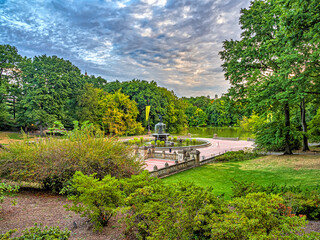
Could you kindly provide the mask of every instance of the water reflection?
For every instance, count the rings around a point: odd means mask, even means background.
[[[251,132],[245,131],[241,128],[237,127],[206,127],[208,128],[202,127],[191,127],[186,131],[182,132],[179,134],[186,135],[190,132],[192,137],[197,137],[212,138],[215,133],[219,137],[231,137],[235,138],[238,137],[242,140],[247,140],[247,138],[254,138],[254,134]]]

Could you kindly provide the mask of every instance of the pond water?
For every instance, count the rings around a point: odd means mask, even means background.
[[[187,135],[187,133],[191,133],[191,137],[195,137],[212,138],[215,133],[219,137],[227,137],[234,138],[239,137],[239,139],[243,140],[247,140],[247,138],[254,138],[254,134],[252,132],[244,131],[242,128],[238,127],[190,127],[188,130],[180,133],[179,134]]]

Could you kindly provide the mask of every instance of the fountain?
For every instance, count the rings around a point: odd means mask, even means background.
[[[155,125],[155,132],[157,132],[151,135],[155,137],[155,141],[160,140],[160,141],[164,141],[165,143],[167,142],[167,138],[170,134],[169,133],[165,133],[166,123],[165,125],[162,121],[162,117],[163,116],[159,115],[160,122]]]

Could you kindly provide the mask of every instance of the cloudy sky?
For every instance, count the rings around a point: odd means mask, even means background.
[[[150,81],[154,80],[161,86],[173,90],[179,96],[213,96],[227,91],[228,83],[224,78],[218,53],[221,49],[222,41],[226,39],[238,39],[241,31],[238,23],[240,9],[249,7],[249,0],[24,0],[0,0],[0,44],[9,44],[17,47],[21,55],[31,57],[44,54],[53,55],[67,59],[80,68],[82,72],[87,71],[89,75],[101,76],[109,81],[119,80],[128,81],[134,78]]]

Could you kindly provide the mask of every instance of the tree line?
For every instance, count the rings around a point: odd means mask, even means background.
[[[110,82],[100,77],[90,76],[81,73],[80,69],[67,60],[54,56],[43,55],[32,58],[22,57],[16,47],[8,45],[0,45],[0,75],[1,79],[0,88],[0,130],[6,130],[13,129],[18,130],[22,128],[25,130],[38,129],[42,132],[47,127],[52,126],[55,121],[59,121],[66,127],[70,129],[73,125],[73,121],[83,122],[88,121],[103,129],[109,134],[118,135],[131,135],[146,132],[149,123],[151,131],[159,120],[159,115],[162,115],[168,131],[172,133],[180,132],[190,126],[228,126],[238,124],[241,117],[237,111],[230,111],[236,108],[228,96],[217,99],[210,99],[210,97],[202,97],[180,98],[176,96],[174,92],[160,86],[154,81],[139,80],[135,79],[125,82],[116,81]],[[151,106],[148,122],[146,118],[146,105]]]

